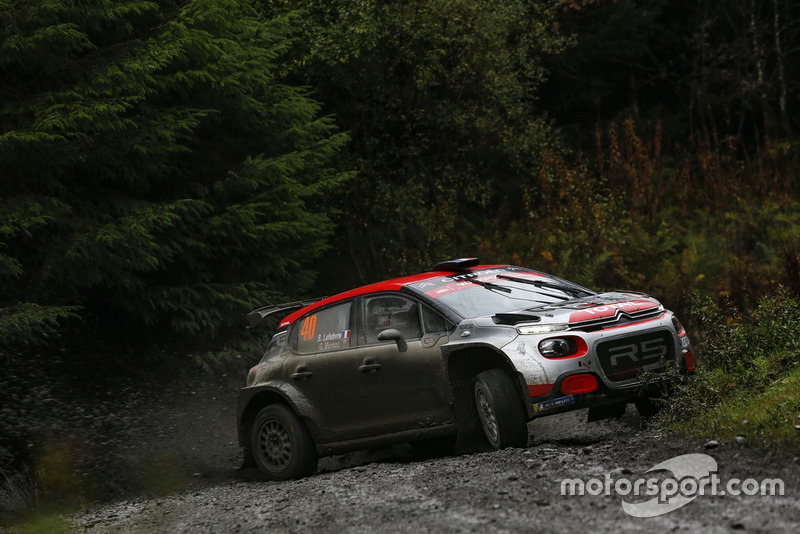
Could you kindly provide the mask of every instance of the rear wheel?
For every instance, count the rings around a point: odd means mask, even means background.
[[[306,427],[288,407],[278,404],[267,405],[260,411],[253,424],[250,444],[252,455],[261,472],[270,480],[283,480],[311,475],[317,468],[318,457],[314,443]]]
[[[528,442],[527,419],[520,398],[509,377],[501,369],[491,369],[479,374],[476,378],[474,390],[477,411],[485,435],[492,448],[497,449],[508,447],[526,447]]]

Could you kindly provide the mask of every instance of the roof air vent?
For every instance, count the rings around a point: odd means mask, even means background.
[[[469,268],[477,266],[479,263],[479,258],[459,258],[461,259],[450,260],[439,263],[432,268],[431,271],[463,272],[468,270]]]

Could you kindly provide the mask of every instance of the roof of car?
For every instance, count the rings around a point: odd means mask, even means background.
[[[320,300],[298,310],[289,315],[281,321],[278,327],[279,330],[286,328],[308,312],[331,304],[340,301],[367,294],[385,291],[397,291],[411,284],[435,278],[450,276],[467,272],[506,266],[500,265],[476,265],[468,269],[458,270],[437,270],[414,275],[396,278],[383,281],[363,286]]]

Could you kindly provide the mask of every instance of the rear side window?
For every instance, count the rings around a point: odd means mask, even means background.
[[[269,359],[280,354],[282,348],[285,347],[286,336],[285,333],[279,333],[272,338],[265,353],[261,358],[260,363],[266,362]]]
[[[351,313],[351,301],[341,304],[314,311],[297,321],[292,328],[291,336],[291,344],[297,352],[306,353],[343,349],[351,347],[351,331],[350,327]]]

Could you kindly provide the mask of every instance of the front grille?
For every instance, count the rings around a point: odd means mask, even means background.
[[[666,369],[666,362],[674,356],[674,344],[673,337],[668,330],[660,330],[638,335],[615,339],[599,343],[597,347],[597,355],[601,366],[606,376],[612,381],[618,382],[634,378],[644,371],[661,372]]]
[[[664,312],[658,308],[651,308],[632,312],[619,311],[613,316],[585,321],[571,325],[573,330],[578,330],[588,332],[592,332],[604,329],[613,326],[617,326],[659,317]]]

